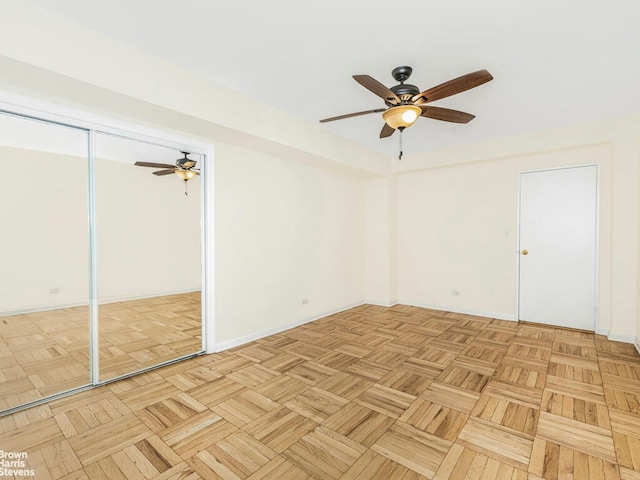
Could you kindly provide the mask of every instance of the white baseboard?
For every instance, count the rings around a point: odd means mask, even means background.
[[[397,300],[395,300],[391,301],[390,303],[371,300],[365,300],[364,303],[365,304],[383,307],[389,308],[399,304]]]
[[[0,312],[0,317],[20,315],[26,314],[43,312],[77,307],[87,306],[89,304],[85,301],[86,302],[76,302],[53,304],[54,305],[38,306],[4,311]]]
[[[478,316],[488,318],[492,318],[509,321],[517,321],[517,315],[513,314],[487,312],[463,309],[453,309],[449,307],[435,306],[407,300],[399,300],[390,304],[368,300],[356,303],[347,306],[310,317],[295,322],[239,337],[216,344],[214,352],[218,352],[226,350],[272,335],[285,331],[310,322],[366,304],[390,308],[396,305],[406,305],[447,312]],[[595,333],[606,336],[611,340],[634,344],[640,354],[640,339],[632,335],[610,334],[609,330],[604,328],[597,328]]]
[[[85,301],[51,304],[5,311],[0,312],[0,317],[42,312],[76,307],[87,306],[89,302]],[[181,294],[197,292],[201,290],[199,289],[191,289],[167,292],[151,293],[136,295],[118,296],[99,300],[98,304],[102,305],[120,302],[131,301],[157,297]]]
[[[255,332],[229,340],[217,343],[216,343],[214,352],[220,352],[226,350],[237,347],[268,336],[277,334],[308,323],[318,320],[322,318],[354,308],[365,304],[366,302],[362,301],[330,311],[310,317],[304,318],[298,321],[283,325],[278,326],[257,332]]]
[[[634,344],[635,337],[632,335],[626,335],[622,334],[610,333],[607,337],[609,340],[621,342]]]
[[[106,304],[129,301],[151,298],[158,297],[190,293],[201,292],[201,288],[191,289],[179,290],[168,292],[159,292],[137,295],[132,295],[113,297],[107,298],[99,301],[99,304]]]
[[[517,315],[515,314],[502,313],[488,312],[454,308],[450,306],[439,306],[426,304],[409,300],[399,299],[397,303],[402,305],[406,305],[441,311],[471,315],[510,321],[517,321]]]

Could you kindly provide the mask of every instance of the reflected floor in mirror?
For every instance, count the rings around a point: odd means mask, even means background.
[[[81,306],[55,310],[0,317],[0,410],[4,410],[68,390],[88,384],[90,368],[89,353],[89,307]],[[193,353],[201,351],[201,292],[186,293],[99,305],[100,331],[100,381],[106,380]]]

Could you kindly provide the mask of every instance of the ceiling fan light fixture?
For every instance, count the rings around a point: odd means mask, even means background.
[[[382,115],[385,122],[392,128],[401,130],[412,125],[422,113],[422,109],[414,105],[400,105],[387,109]]]
[[[186,169],[176,169],[175,174],[181,178],[182,179],[186,181],[196,176],[196,172]]]

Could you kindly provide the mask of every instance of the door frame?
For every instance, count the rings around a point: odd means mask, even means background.
[[[516,321],[520,321],[520,277],[521,249],[522,249],[520,232],[521,226],[521,201],[522,179],[524,174],[563,170],[588,167],[596,167],[596,192],[595,245],[595,276],[594,303],[595,307],[593,317],[593,333],[597,332],[599,316],[599,293],[600,287],[599,283],[600,271],[600,250],[599,246],[600,240],[600,166],[596,163],[588,163],[528,170],[523,170],[518,173],[517,226],[517,233],[516,238],[517,248],[514,253],[517,255],[516,270]],[[558,326],[550,325],[555,328],[567,328]]]

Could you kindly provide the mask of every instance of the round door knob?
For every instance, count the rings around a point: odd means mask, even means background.
[[[523,249],[521,253],[523,254],[521,255],[528,255],[528,253],[529,253],[527,249]]]

